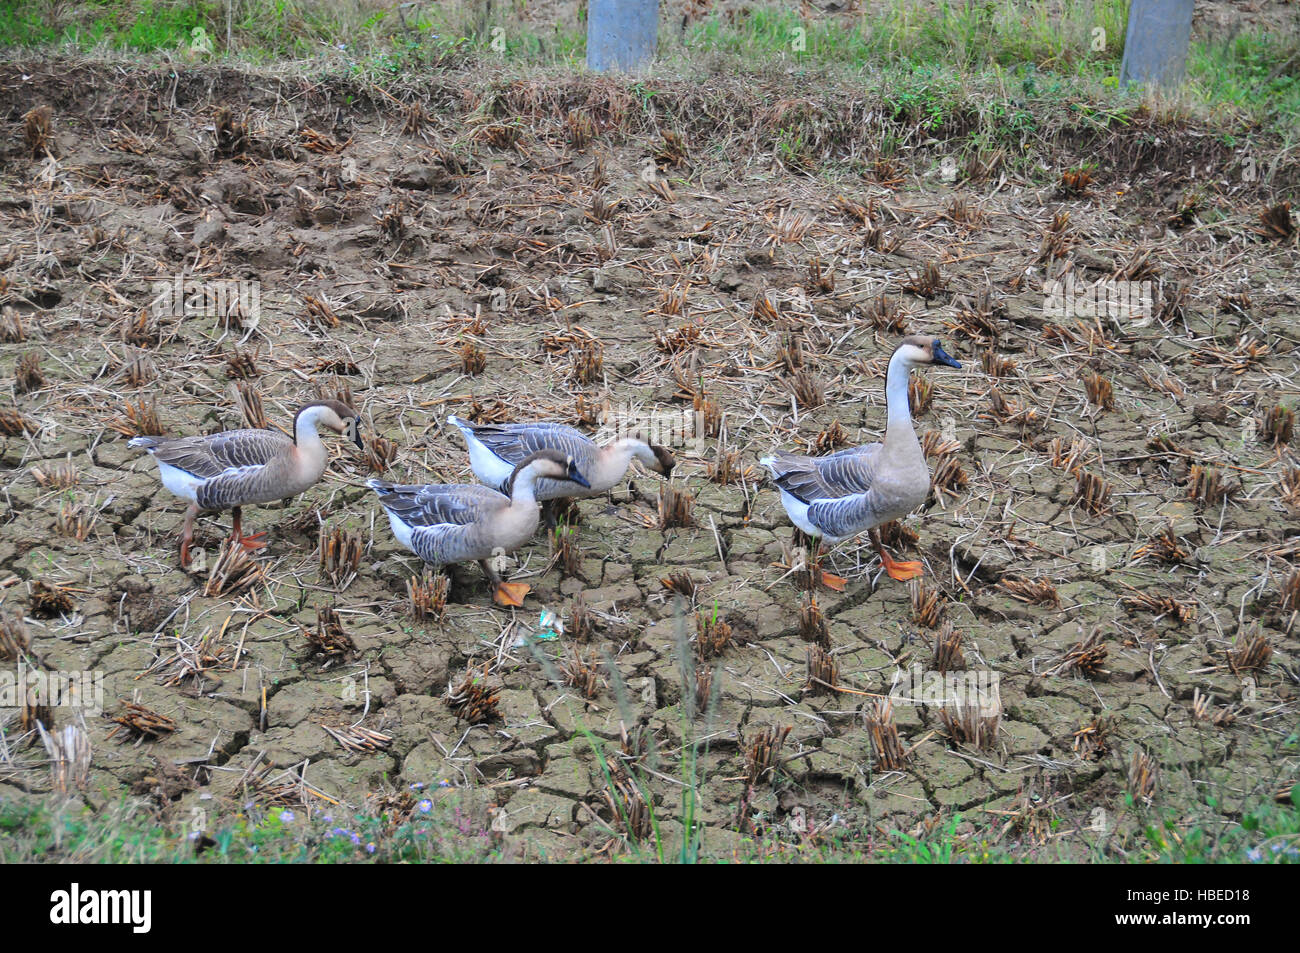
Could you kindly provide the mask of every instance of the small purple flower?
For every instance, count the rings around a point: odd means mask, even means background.
[[[417,804],[417,807],[420,812],[426,814],[430,812],[432,808],[432,802],[428,799],[424,799]]]
[[[417,782],[410,785],[410,789],[413,791],[418,791],[422,790],[426,785],[422,782]]]
[[[353,832],[350,837],[351,841],[354,845],[359,845],[360,841],[359,834]]]
[[[438,786],[441,788],[452,787],[451,782],[445,779],[440,780]]]
[[[333,818],[330,814],[326,814],[322,818],[324,822],[328,824],[333,822]]]
[[[1262,851],[1258,848],[1254,848],[1247,851],[1247,859],[1256,864],[1262,860]]]
[[[292,810],[286,809],[280,813],[280,820],[284,823],[293,823],[295,819],[295,816]]]
[[[369,854],[374,854],[376,850],[376,846],[373,842],[366,844],[366,849]]]

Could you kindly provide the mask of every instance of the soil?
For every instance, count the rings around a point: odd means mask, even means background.
[[[1270,238],[1259,215],[1295,180],[1294,159],[1258,156],[1259,180],[1242,180],[1231,151],[1200,130],[1151,124],[1118,134],[1094,180],[1068,195],[1061,172],[1089,158],[1089,139],[1045,157],[1033,177],[1000,168],[947,181],[935,151],[873,166],[860,175],[792,170],[769,150],[710,135],[706,116],[668,125],[688,91],[667,89],[663,129],[685,129],[686,156],[676,166],[657,131],[609,104],[611,86],[589,78],[559,92],[509,85],[495,101],[473,75],[442,78],[425,120],[367,85],[242,74],[34,62],[0,69],[0,300],[22,321],[26,339],[2,344],[8,409],[30,422],[24,434],[0,436],[0,610],[25,617],[34,653],[49,670],[103,672],[107,716],[131,701],[174,720],[175,731],[137,742],[106,716],[85,719],[94,751],[84,798],[95,806],[142,791],[166,822],[186,823],[193,809],[288,799],[312,809],[358,806],[416,785],[467,789],[539,852],[580,852],[606,844],[620,824],[591,737],[642,780],[669,837],[682,823],[681,752],[697,746],[707,849],[726,853],[743,832],[797,843],[828,837],[879,839],[953,815],[1082,857],[1100,843],[1123,849],[1149,793],[1158,809],[1228,820],[1300,779],[1294,751],[1280,746],[1295,724],[1298,654],[1295,609],[1282,604],[1298,552],[1293,446],[1270,440],[1260,421],[1278,402],[1296,408],[1300,293],[1295,239]],[[176,549],[184,505],[159,485],[156,465],[129,445],[128,405],[153,401],[166,434],[197,434],[246,425],[229,357],[252,355],[251,379],[271,426],[286,426],[298,402],[350,390],[367,436],[397,447],[384,477],[405,483],[473,480],[449,413],[474,419],[559,419],[607,436],[619,415],[694,411],[693,395],[717,404],[722,435],[678,448],[672,487],[693,495],[693,527],[659,529],[659,479],[640,470],[607,498],[581,502],[576,538],[581,560],[566,573],[541,532],[510,570],[532,586],[525,610],[492,606],[477,566],[454,569],[442,621],[416,621],[406,593],[420,562],[396,543],[364,480],[373,474],[359,453],[327,435],[332,462],[310,492],[244,513],[245,531],[268,530],[262,583],[231,597],[204,594],[229,514],[198,523],[206,569],[182,571]],[[884,365],[904,329],[939,335],[963,370],[921,374],[933,386],[930,406],[917,416],[917,432],[951,444],[966,483],[936,494],[893,542],[895,556],[925,561],[924,585],[938,594],[938,612],[925,618],[907,585],[885,577],[865,539],[834,548],[826,567],[849,580],[817,595],[839,676],[831,691],[808,679],[798,542],[756,459],[775,448],[806,449],[838,424],[849,444],[880,439]],[[898,735],[911,754],[899,771],[882,768],[863,719],[901,670],[933,668],[931,647],[946,621],[961,636],[967,667],[999,676],[1001,713],[991,744],[963,744],[946,726],[938,706],[894,704]],[[1082,282],[1121,272],[1152,281],[1151,321],[1050,315],[1044,283],[1070,273]],[[152,317],[154,282],[176,277],[260,282],[262,315],[254,328],[210,315]],[[4,713],[0,797],[42,797],[51,789],[40,742]],[[691,711],[698,672],[681,674],[701,620],[716,615],[732,627],[732,642],[700,668],[715,671],[704,712]],[[343,588],[320,569],[321,525],[360,533],[364,552]],[[467,725],[445,700],[472,667],[500,692],[492,719]],[[22,142],[22,115],[41,102],[53,106],[55,160],[34,158]],[[305,635],[334,606],[355,649],[343,659],[314,656]],[[826,401],[800,407],[785,349],[796,339]],[[749,786],[750,751],[766,728],[789,728],[772,770]],[[392,742],[381,751],[349,751],[325,731],[361,724]],[[562,683],[561,669],[580,653],[599,673],[594,698]],[[1215,468],[1230,491],[1222,502],[1191,497],[1194,466]],[[1107,654],[1089,673],[1063,663],[1081,640],[1098,633]],[[71,597],[72,609],[37,617],[32,595],[39,581]],[[545,607],[570,620],[568,632],[524,647]],[[1083,472],[1108,485],[1109,503],[1100,513],[1075,498]],[[248,124],[248,146],[218,147],[221,110]],[[575,147],[565,126],[571,108],[588,109],[597,138]],[[1060,257],[1039,256],[1053,216],[1069,213]],[[1273,651],[1257,670],[1231,653],[1259,635]],[[580,383],[582,340],[599,341],[602,363],[590,382]],[[737,452],[737,477],[719,486],[708,477],[721,450]],[[16,371],[23,354],[39,354],[42,379],[24,390]],[[572,607],[580,595],[593,623],[586,643],[573,639]],[[1089,399],[1085,378],[1097,373],[1114,392],[1105,408]],[[685,605],[662,582],[686,572],[696,585]],[[38,481],[71,460],[76,482],[64,489]],[[1154,792],[1133,780],[1135,757],[1157,769]],[[899,311],[898,328],[871,319],[883,295]],[[78,508],[98,515],[83,539],[68,530]],[[477,347],[487,360],[468,375],[462,351]],[[160,762],[188,780],[158,784]],[[869,226],[835,199],[865,207]]]

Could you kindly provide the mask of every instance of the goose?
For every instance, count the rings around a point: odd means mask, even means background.
[[[128,445],[144,449],[157,461],[162,484],[175,495],[189,501],[181,537],[181,566],[189,568],[194,521],[201,510],[232,510],[233,523],[232,539],[251,550],[265,547],[264,532],[244,537],[241,529],[241,506],[266,503],[298,495],[319,481],[326,467],[327,451],[317,431],[318,426],[349,436],[358,447],[363,447],[356,412],[338,400],[321,400],[304,403],[295,412],[293,436],[265,429],[238,429],[211,435],[173,438],[137,436]]]
[[[366,484],[378,494],[396,539],[428,564],[439,565],[477,560],[491,583],[495,602],[504,606],[519,607],[530,588],[527,584],[503,582],[490,559],[519,549],[533,536],[538,524],[537,490],[543,480],[553,483],[571,483],[580,488],[590,489],[574,458],[552,449],[542,449],[521,460],[504,481],[503,492],[483,485],[448,484],[398,485],[374,478]]]
[[[447,421],[461,430],[467,443],[472,468],[478,479],[488,486],[501,487],[522,460],[543,449],[552,449],[571,457],[589,482],[587,489],[576,491],[571,482],[539,479],[536,492],[538,500],[544,502],[548,529],[554,525],[554,513],[550,501],[571,497],[590,497],[604,493],[623,480],[634,457],[649,469],[667,478],[675,466],[675,457],[667,448],[649,444],[637,438],[622,438],[602,447],[574,428],[566,425],[546,422],[488,424],[474,424],[452,414]]]
[[[960,369],[962,365],[944,351],[938,338],[914,334],[903,339],[890,358],[886,379],[887,425],[884,441],[850,448],[826,456],[811,457],[779,452],[760,460],[778,487],[784,510],[801,531],[826,543],[836,544],[867,531],[886,571],[895,580],[907,580],[923,574],[922,563],[895,561],[884,548],[877,527],[906,515],[925,500],[930,488],[929,468],[912,423],[908,391],[910,370],[933,364]],[[841,577],[823,574],[823,578],[832,589],[842,590],[845,583]]]

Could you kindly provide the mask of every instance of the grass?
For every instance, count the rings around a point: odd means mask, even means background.
[[[154,811],[139,802],[121,801],[96,811],[76,801],[0,802],[0,863],[49,862],[102,863],[484,863],[580,859],[529,850],[527,833],[503,836],[492,831],[472,792],[454,788],[421,792],[410,813],[347,814],[323,810],[308,814],[300,808],[254,807],[206,823],[202,836],[186,829],[191,817],[183,814],[174,826],[163,825]],[[873,844],[836,832],[811,845],[799,846],[772,841],[749,841],[727,852],[711,847],[709,833],[671,843],[656,830],[649,843],[618,856],[621,862],[858,863],[1023,863],[1080,859],[1060,849],[1031,846],[1003,836],[974,816],[957,813],[922,837],[895,831]],[[1207,826],[1185,826],[1176,815],[1149,810],[1140,814],[1142,826],[1134,847],[1122,852],[1097,850],[1091,859],[1102,862],[1300,864],[1300,785],[1287,804],[1262,803],[1216,834]]]
[[[858,18],[802,21],[795,7],[756,6],[734,19],[715,14],[690,24],[664,22],[660,35],[660,69],[705,67],[708,71],[749,72],[775,68],[827,71],[843,75],[884,74],[899,79],[901,109],[939,108],[947,91],[938,78],[1019,86],[1025,96],[1094,97],[1099,89],[1115,97],[1127,18],[1125,1],[1067,2],[1054,14],[1045,2],[935,3],[895,0]],[[83,0],[77,5],[47,0],[26,0],[0,8],[0,47],[78,54],[130,53],[263,64],[306,61],[379,76],[486,61],[578,69],[585,58],[585,22],[555,23],[548,28],[531,25],[512,7],[504,14],[481,0],[400,5],[364,0],[343,5],[314,0],[115,0]],[[1300,123],[1300,36],[1256,31],[1194,39],[1188,60],[1188,82],[1179,97],[1192,107],[1293,129]]]

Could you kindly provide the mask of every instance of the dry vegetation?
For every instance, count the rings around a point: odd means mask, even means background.
[[[859,102],[851,128],[824,104],[758,107],[740,84],[662,85],[653,115],[619,82],[588,77],[491,83],[447,74],[422,90],[252,79],[230,71],[133,72],[0,68],[0,256],[4,389],[0,396],[0,452],[14,477],[0,500],[0,649],[55,669],[104,671],[109,698],[129,699],[113,719],[87,720],[90,786],[109,793],[132,786],[160,756],[181,765],[193,788],[155,808],[182,817],[204,797],[320,807],[444,779],[492,801],[501,824],[556,851],[598,850],[680,824],[680,791],[662,772],[699,737],[702,821],[725,845],[737,830],[784,838],[793,808],[865,841],[957,811],[1023,811],[1027,778],[1054,791],[1062,850],[1084,852],[1091,810],[1121,811],[1122,792],[1179,806],[1227,785],[1226,813],[1248,792],[1300,779],[1296,758],[1275,745],[1295,724],[1298,575],[1293,526],[1300,500],[1295,443],[1297,245],[1274,208],[1283,183],[1245,182],[1217,140],[1136,116],[1137,129],[1065,134],[1040,159],[1051,173],[936,183],[930,132],[903,123],[897,151],[880,155],[882,111]],[[527,610],[507,614],[486,602],[476,566],[429,574],[395,541],[362,481],[375,472],[400,482],[471,480],[461,435],[442,425],[450,412],[481,421],[549,418],[599,430],[609,409],[685,413],[707,436],[683,447],[670,485],[638,471],[612,498],[581,502],[582,532],[552,550],[543,533],[509,563],[532,587]],[[886,534],[895,559],[926,559],[927,576],[911,589],[882,576],[864,539],[834,549],[820,565],[849,580],[845,592],[803,592],[789,523],[753,463],[773,447],[823,453],[879,438],[886,357],[904,331],[937,333],[965,370],[914,378],[910,392],[936,479],[929,509]],[[183,510],[126,437],[282,423],[300,399],[343,392],[363,413],[367,450],[330,440],[332,465],[321,485],[284,506],[245,509],[244,525],[270,531],[265,551],[223,545],[229,517],[201,518],[195,542],[207,561],[187,575],[174,554]],[[1070,272],[1079,280],[1152,280],[1157,289],[1152,317],[1046,314],[1044,283]],[[1001,678],[1001,711],[885,700],[896,672],[914,664],[952,674],[991,669]],[[153,314],[154,280],[260,281],[262,313]],[[50,790],[30,716],[0,716],[0,789]],[[834,189],[774,156],[780,123],[801,124],[810,156],[859,157]],[[1217,184],[1196,226],[1151,227],[1208,162]],[[606,776],[582,728],[603,744],[635,748]],[[565,621],[558,639],[527,639],[544,607]],[[734,112],[746,121],[714,128],[707,117]]]

